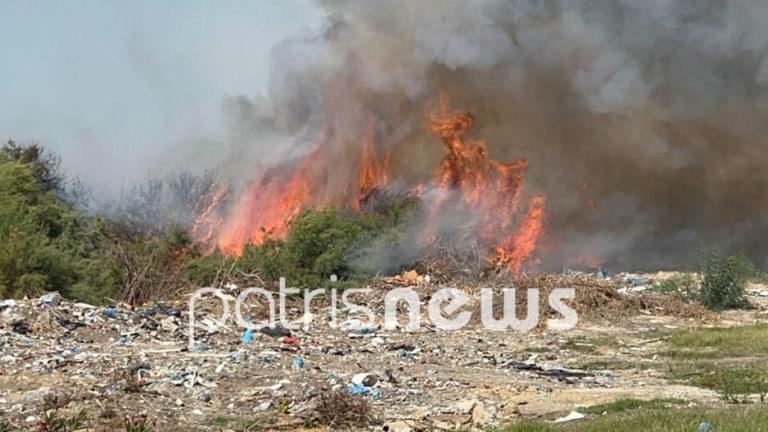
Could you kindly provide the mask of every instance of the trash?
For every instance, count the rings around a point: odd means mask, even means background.
[[[710,431],[714,431],[715,429],[714,425],[711,423],[704,421],[706,422],[701,422],[698,426],[697,431],[703,431],[701,432]]]
[[[61,301],[61,295],[57,292],[50,292],[45,294],[39,298],[39,304],[49,306],[55,307],[59,305]]]
[[[292,333],[290,330],[280,326],[270,327],[266,326],[258,330],[262,333],[275,339],[283,337],[290,337]]]
[[[292,362],[292,366],[295,368],[300,369],[304,367],[304,360],[300,357],[294,357]]]
[[[568,415],[559,418],[554,421],[554,423],[563,423],[578,420],[584,419],[586,416],[583,414],[576,411],[571,411]]]
[[[271,400],[267,400],[262,402],[253,409],[253,412],[257,413],[265,411],[269,409],[272,405],[272,401]]]
[[[407,270],[409,271],[404,271],[401,276],[403,280],[408,281],[414,281],[418,280],[419,276],[418,272],[415,270]]]
[[[117,310],[114,308],[105,308],[103,311],[104,316],[108,317],[109,318],[116,318],[117,316]]]
[[[334,347],[325,347],[323,350],[324,353],[331,355],[342,356],[346,354],[344,350],[340,348]]]
[[[532,371],[543,376],[550,376],[560,380],[571,377],[572,378],[581,378],[594,376],[595,374],[581,370],[565,368],[560,366],[544,365],[539,365],[535,363],[523,362],[513,360],[507,364],[515,369],[521,370]]]
[[[347,392],[354,395],[363,395],[372,397],[375,400],[379,400],[381,396],[380,392],[378,389],[367,387],[362,384],[351,384],[347,386]]]
[[[250,329],[246,329],[240,338],[241,342],[245,343],[249,343],[253,341],[253,331]]]
[[[339,327],[341,330],[353,333],[362,334],[369,334],[375,332],[375,327],[369,324],[364,323],[358,319],[351,319],[342,323]]]
[[[361,384],[367,387],[371,387],[375,385],[378,381],[378,377],[376,375],[367,373],[360,373],[353,376],[351,380],[353,384]]]
[[[300,346],[299,340],[293,337],[287,336],[280,339],[283,344],[296,346],[296,347]]]
[[[30,333],[30,328],[28,324],[25,320],[21,319],[19,320],[13,321],[11,324],[11,328],[13,332],[23,335],[26,335]]]

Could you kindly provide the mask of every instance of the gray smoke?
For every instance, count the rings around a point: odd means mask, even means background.
[[[487,141],[492,157],[504,160],[528,157],[526,192],[547,195],[547,234],[538,252],[546,269],[594,258],[616,268],[659,268],[694,264],[702,248],[717,244],[729,250],[746,252],[761,265],[768,264],[764,239],[768,237],[768,121],[768,4],[761,0],[662,0],[486,1],[449,0],[393,1],[327,0],[318,3],[329,15],[324,27],[289,39],[273,48],[273,69],[268,102],[236,98],[226,102],[232,123],[233,160],[247,172],[246,160],[269,164],[301,155],[321,140],[334,172],[323,180],[334,186],[337,178],[349,178],[343,165],[351,150],[360,146],[367,122],[374,118],[376,146],[392,150],[393,181],[409,184],[429,179],[443,151],[439,141],[424,131],[425,108],[444,90],[451,96],[452,107],[473,112],[479,121],[474,135]]]

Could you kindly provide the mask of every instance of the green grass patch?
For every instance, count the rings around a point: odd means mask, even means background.
[[[702,422],[708,422],[714,425],[717,432],[731,432],[764,431],[768,430],[768,409],[762,408],[747,408],[715,410],[685,409],[652,409],[602,416],[593,420],[589,420],[565,425],[554,425],[533,421],[520,422],[500,429],[501,432],[603,432],[607,431],[616,432],[694,432]]]
[[[596,405],[579,409],[578,411],[585,414],[599,415],[608,414],[612,414],[642,409],[656,409],[669,408],[674,405],[678,405],[685,404],[685,401],[680,399],[664,399],[642,400],[627,398],[618,400],[609,403]]]
[[[671,365],[667,375],[671,380],[686,382],[698,387],[707,388],[718,392],[725,400],[736,403],[745,403],[752,397],[756,397],[763,402],[768,394],[768,370],[763,363],[736,363],[688,362],[680,364]]]
[[[666,341],[669,348],[661,353],[668,357],[683,359],[754,357],[765,356],[768,351],[768,324],[757,324],[755,325],[730,327],[724,328],[706,328],[682,330],[672,333]]]

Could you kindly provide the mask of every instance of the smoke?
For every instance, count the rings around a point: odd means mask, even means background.
[[[306,154],[319,145],[331,172],[319,179],[330,191],[344,187],[345,179],[355,178],[349,154],[360,147],[368,124],[373,123],[376,148],[391,153],[392,182],[412,185],[430,179],[443,152],[439,141],[425,132],[425,109],[443,89],[451,96],[453,107],[474,113],[478,122],[473,136],[486,140],[491,155],[500,160],[529,159],[525,192],[547,195],[547,233],[538,252],[544,269],[597,261],[616,268],[655,268],[693,265],[703,247],[714,245],[746,253],[762,265],[768,264],[763,240],[768,234],[768,121],[768,4],[760,0],[634,1],[627,0],[521,1],[454,0],[394,1],[325,0],[317,3],[329,15],[324,27],[300,34],[273,47],[269,100],[230,99],[226,104],[231,122],[232,164],[245,174],[257,164],[268,166]]]

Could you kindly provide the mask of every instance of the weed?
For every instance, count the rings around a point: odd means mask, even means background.
[[[38,432],[72,432],[85,429],[88,418],[87,412],[83,409],[71,417],[67,418],[61,416],[57,410],[53,410],[49,411],[43,415],[43,419],[38,424]]]
[[[690,300],[697,297],[699,288],[696,280],[691,274],[680,274],[659,282],[652,286],[652,290],[664,294],[672,294],[679,295],[685,299]]]
[[[123,420],[124,430],[126,432],[152,432],[154,426],[154,422],[150,422],[146,415],[140,415],[138,416],[130,417],[126,416]]]

